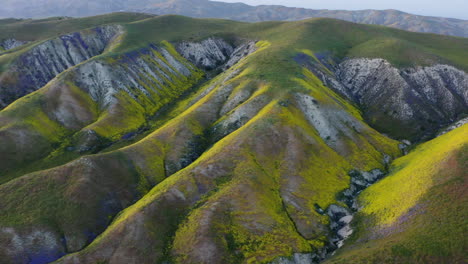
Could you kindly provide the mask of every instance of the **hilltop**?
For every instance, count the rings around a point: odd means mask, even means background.
[[[40,18],[58,16],[85,17],[120,11],[142,12],[160,15],[174,14],[200,18],[218,18],[249,22],[272,21],[294,21],[320,17],[339,19],[357,23],[382,25],[411,31],[433,33],[464,37],[468,37],[468,22],[464,20],[448,18],[421,16],[402,12],[397,10],[361,10],[357,11],[335,10],[319,10],[271,5],[252,6],[241,3],[229,3],[206,0],[123,0],[114,1],[108,0],[86,1],[44,0],[31,0],[27,1],[11,0],[4,0],[0,8],[0,17],[31,18]]]

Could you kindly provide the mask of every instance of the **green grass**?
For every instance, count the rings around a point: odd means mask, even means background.
[[[13,21],[8,20],[0,24],[0,39],[11,37],[21,40],[36,40],[45,39],[69,32],[77,31],[103,24],[119,23],[124,24],[128,32],[116,52],[123,52],[146,46],[150,43],[159,43],[165,40],[171,42],[200,40],[213,36],[221,36],[233,41],[240,38],[246,38],[269,41],[277,47],[270,51],[280,48],[285,52],[288,46],[295,45],[288,50],[290,55],[299,49],[308,49],[314,52],[329,52],[338,57],[354,56],[383,57],[397,66],[402,67],[414,65],[425,65],[437,62],[451,63],[464,69],[468,68],[468,39],[429,34],[415,33],[379,26],[365,25],[330,19],[321,18],[294,22],[272,22],[246,23],[216,19],[195,19],[186,17],[169,15],[153,17],[144,14],[128,13],[115,13],[88,18],[68,19],[27,20]]]
[[[435,185],[440,178],[438,175],[440,169],[440,165],[448,158],[450,154],[468,143],[468,126],[465,125],[457,130],[419,146],[408,155],[397,160],[392,165],[393,167],[390,175],[382,181],[363,192],[360,197],[360,201],[366,207],[360,212],[363,214],[376,216],[376,226],[386,226],[394,223],[411,208],[415,206],[423,195],[427,194],[428,190]]]
[[[11,38],[23,41],[33,41],[42,40],[64,34],[83,30],[89,28],[107,24],[128,23],[153,17],[152,15],[137,13],[114,13],[110,14],[84,18],[61,18],[61,17],[36,20],[28,19],[23,20],[11,19],[0,20],[0,40]]]
[[[363,208],[358,214],[355,226],[356,231],[351,240],[347,242],[348,246],[341,249],[336,256],[326,263],[458,263],[462,263],[466,252],[467,241],[466,237],[467,229],[465,220],[468,216],[466,205],[468,201],[465,193],[466,181],[466,169],[468,165],[468,124],[451,132],[417,147],[408,155],[397,160],[393,163],[390,175],[367,189],[358,197]]]
[[[284,48],[290,45],[295,45],[288,51],[292,53],[303,48],[318,52],[332,52],[336,57],[357,56],[383,57],[399,67],[420,64],[429,64],[437,61],[444,62],[450,62],[466,69],[468,62],[468,39],[420,33],[415,33],[379,26],[365,25],[330,19],[320,18],[294,22],[275,22],[245,23],[214,19],[195,19],[179,16],[162,16],[127,24],[128,34],[119,49],[121,52],[151,43],[157,43],[163,40],[172,42],[184,40],[200,40],[214,35],[243,37],[252,39],[269,41],[277,47],[271,50],[272,52],[280,47]]]
[[[305,207],[308,212],[299,212],[290,205],[287,210],[298,219],[305,220],[306,225],[326,225],[329,219],[315,212],[316,202],[325,208],[332,203],[336,203],[336,194],[348,186],[349,180],[347,173],[354,165],[364,168],[381,166],[381,155],[371,145],[363,145],[361,149],[353,151],[379,156],[371,161],[348,163],[345,157],[340,156],[327,146],[298,110],[293,106],[286,108],[280,106],[279,99],[292,101],[290,94],[269,85],[262,78],[261,92],[252,92],[256,96],[266,93],[270,96],[279,96],[274,98],[244,126],[217,142],[198,159],[188,167],[165,179],[134,205],[124,210],[102,236],[93,242],[82,254],[91,254],[102,246],[125,226],[130,224],[139,212],[149,210],[156,204],[161,208],[174,207],[182,214],[176,217],[175,223],[166,223],[173,218],[157,214],[157,221],[148,221],[145,226],[153,234],[154,244],[164,248],[172,246],[175,260],[182,260],[192,253],[190,251],[200,238],[198,232],[201,222],[200,218],[205,214],[209,204],[222,200],[235,201],[236,208],[226,222],[223,216],[227,212],[217,213],[212,228],[231,238],[226,241],[221,237],[216,243],[227,250],[226,258],[230,261],[242,259],[245,263],[255,263],[271,261],[278,256],[288,256],[295,252],[303,252],[312,251],[326,241],[324,231],[316,230],[310,239],[305,239],[298,234],[288,215],[279,193],[285,181],[290,180],[284,172],[290,170],[285,164],[296,162],[294,174],[302,180],[301,188],[294,191],[294,196],[306,201]],[[221,106],[210,101],[215,100],[216,89],[205,97],[165,124],[150,135],[136,143],[119,150],[135,157],[145,152],[153,156],[144,161],[159,166],[160,162],[150,162],[151,159],[167,155],[186,141],[184,134],[188,131],[194,135],[201,133],[205,128],[216,124],[217,120],[208,121],[206,115],[207,109]],[[310,87],[304,87],[301,91],[314,94],[321,103],[336,104],[336,108],[343,107],[356,115],[360,121],[358,110],[319,84],[310,74],[298,68],[305,83],[310,83]],[[276,139],[271,131],[281,131],[294,128],[291,135],[306,152],[292,161],[288,161],[289,154],[277,145],[271,150],[261,148],[279,140],[276,144],[282,144],[288,141],[283,137]],[[224,85],[231,84],[239,89],[251,89],[246,85],[237,85],[252,79],[251,70],[252,61],[248,59],[238,67],[244,70],[235,78]],[[190,205],[183,202],[173,204],[164,197],[175,189],[179,190],[187,200],[200,200]],[[228,168],[226,175],[222,169],[216,171],[216,177],[210,174],[209,178],[199,178],[198,169],[213,165]],[[398,144],[380,135],[381,142],[373,144],[396,151]],[[247,226],[253,221],[269,231],[253,232]],[[200,191],[193,187],[195,178],[207,187],[208,191]],[[266,48],[251,56],[268,51],[269,45],[258,44]],[[245,198],[243,192],[247,192],[256,197],[251,199]],[[285,78],[295,77],[294,71],[291,75],[284,74]],[[174,235],[173,245],[170,239],[166,240]],[[160,252],[153,247],[152,252]],[[149,171],[158,171],[157,167]]]
[[[160,68],[168,78],[164,78],[164,83],[160,83],[161,86],[156,93],[153,86],[147,84],[154,80],[142,73],[137,80],[141,86],[145,88],[149,96],[132,87],[127,88],[133,92],[135,99],[123,90],[114,96],[118,102],[112,109],[102,109],[91,98],[87,93],[76,86],[73,68],[63,73],[48,85],[37,91],[18,100],[0,112],[0,118],[11,119],[0,129],[13,131],[16,126],[25,127],[29,134],[38,134],[41,138],[40,144],[46,145],[43,149],[38,146],[30,148],[27,154],[18,149],[19,155],[29,156],[33,153],[38,154],[26,160],[5,165],[11,167],[0,173],[2,178],[0,182],[4,182],[37,169],[45,169],[80,156],[75,154],[68,153],[67,147],[74,146],[80,142],[80,131],[91,129],[97,133],[106,143],[119,141],[125,134],[135,132],[148,125],[148,121],[160,108],[173,102],[202,79],[204,73],[196,69],[191,69],[191,75],[186,77],[179,73],[175,69],[171,72],[158,64],[151,56],[140,53],[139,57],[145,60],[155,71]],[[69,93],[74,104],[80,105],[85,111],[89,111],[92,118],[86,122],[77,122],[71,129],[66,129],[60,125],[48,111],[55,111],[60,102],[56,101],[56,96],[52,95],[51,89],[63,83],[64,85],[60,89]],[[95,61],[101,59],[108,65],[126,65],[125,57],[119,54],[113,53],[114,56],[100,57],[94,57]],[[177,53],[170,43],[163,42],[159,45],[168,50],[175,59],[190,68],[189,63]],[[169,65],[165,58],[157,52],[153,51],[154,55],[158,57]],[[79,112],[74,114],[88,114]]]

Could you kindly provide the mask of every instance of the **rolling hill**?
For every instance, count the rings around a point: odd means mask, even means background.
[[[198,19],[175,15],[153,16],[130,13],[115,13],[98,17],[36,20],[5,20],[0,23],[0,35],[28,42],[0,54],[0,213],[0,260],[7,263],[319,263],[463,263],[466,244],[465,205],[467,124],[438,137],[439,131],[468,115],[468,39],[410,32],[381,26],[358,24],[327,18],[251,23],[214,19]]]
[[[31,18],[40,18],[56,16],[66,16],[77,17],[90,16],[120,11],[143,12],[160,15],[174,14],[200,18],[218,18],[252,22],[276,20],[284,20],[289,21],[320,17],[334,18],[357,23],[384,25],[411,31],[433,33],[457,36],[468,37],[468,22],[464,20],[445,18],[421,16],[410,14],[395,10],[366,10],[356,11],[334,10],[318,10],[267,5],[251,6],[240,3],[228,3],[205,0],[119,0],[115,1],[107,0],[90,1],[46,0],[4,0],[0,6],[0,17]]]

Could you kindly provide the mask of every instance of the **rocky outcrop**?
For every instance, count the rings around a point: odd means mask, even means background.
[[[222,70],[226,70],[231,67],[243,58],[252,53],[256,50],[255,42],[251,41],[248,42],[235,47],[228,43],[224,40],[219,38],[209,38],[200,42],[185,42],[179,43],[176,47],[177,51],[185,58],[197,66],[205,70],[211,70],[221,66],[222,64]]]
[[[9,68],[9,70],[0,77],[0,108],[5,107],[15,100],[42,87],[60,73],[69,68],[102,53],[115,38],[124,32],[120,25],[98,27],[91,30],[64,35],[41,43],[26,51],[15,60]]]
[[[271,264],[317,264],[334,254],[335,251],[343,246],[345,242],[353,233],[353,229],[351,224],[358,209],[356,199],[359,193],[383,177],[385,173],[378,169],[367,172],[362,172],[355,170],[349,172],[351,179],[350,187],[340,194],[339,195],[339,199],[348,205],[348,207],[332,204],[325,210],[317,206],[316,210],[320,214],[328,216],[330,222],[329,229],[328,241],[325,246],[311,253],[295,253],[290,257],[281,257],[274,260]]]
[[[29,97],[32,101],[45,100],[45,104],[26,103],[28,110],[33,113],[26,116],[11,113],[15,111],[14,107],[5,109],[0,116],[0,141],[9,143],[0,144],[0,157],[7,161],[0,164],[0,170],[4,172],[13,169],[20,164],[47,156],[59,139],[50,135],[73,136],[66,147],[67,150],[81,153],[97,150],[128,133],[137,131],[145,122],[147,117],[153,115],[156,111],[169,102],[175,99],[201,79],[202,73],[177,54],[169,52],[166,46],[151,46],[111,58],[94,58],[69,69],[59,77],[55,78],[42,90]],[[27,118],[34,120],[46,120],[50,124],[44,133],[39,133],[32,127],[22,125]],[[13,126],[3,127],[6,123],[4,118],[9,115],[14,117],[18,120]],[[21,99],[23,103],[29,100]]]
[[[365,171],[353,170],[348,173],[351,179],[350,187],[338,195],[338,199],[347,205],[346,207],[333,204],[328,207],[325,211],[319,209],[318,212],[325,214],[330,218],[330,231],[329,240],[326,246],[317,253],[314,263],[318,263],[334,253],[338,249],[342,247],[347,239],[352,235],[354,230],[351,225],[354,218],[354,215],[359,209],[357,201],[358,194],[376,182],[384,177],[386,173],[379,169],[375,169],[370,171]],[[385,156],[384,163],[388,165],[390,161],[389,156]]]
[[[325,104],[320,104],[316,99],[309,95],[308,95],[298,93],[294,95],[299,107],[302,111],[309,122],[312,124],[326,144],[339,153],[343,154],[347,152],[346,142],[349,140],[353,141],[357,141],[361,133],[366,134],[370,132],[369,128],[345,110]]]
[[[365,171],[353,170],[348,173],[351,179],[350,187],[338,195],[338,199],[348,206],[340,206],[332,203],[328,208],[323,209],[316,205],[316,209],[317,213],[328,216],[330,222],[329,229],[328,240],[325,246],[311,253],[295,253],[290,257],[281,257],[274,260],[271,264],[318,264],[330,256],[332,256],[336,250],[342,247],[347,239],[352,235],[354,230],[351,225],[354,218],[354,214],[359,210],[358,205],[356,200],[358,195],[365,189],[375,183],[386,175],[382,170],[376,169],[369,171]],[[388,165],[390,161],[389,156],[385,156],[384,163]]]
[[[197,66],[206,70],[210,70],[213,69],[227,61],[234,50],[234,47],[223,40],[218,38],[209,38],[200,42],[183,42],[179,44],[176,48],[179,53],[184,57]]]
[[[242,44],[234,49],[234,50],[230,56],[229,60],[224,64],[222,68],[224,71],[228,69],[233,66],[242,59],[251,54],[257,50],[256,44],[257,43],[253,41],[249,41],[249,42]]]
[[[464,118],[456,122],[444,129],[442,131],[437,134],[437,136],[440,136],[450,132],[451,131],[456,129],[468,123],[468,117],[466,118]]]
[[[68,253],[78,251],[91,242],[110,222],[104,220],[113,218],[119,211],[128,206],[134,195],[141,191],[135,181],[147,178],[136,177],[137,173],[142,173],[149,167],[148,179],[152,179],[148,188],[153,186],[154,178],[164,179],[167,175],[159,175],[154,171],[158,168],[158,172],[171,174],[175,173],[193,162],[201,153],[194,153],[191,145],[195,143],[192,138],[199,137],[186,126],[188,117],[186,121],[181,119],[149,136],[149,140],[145,142],[140,142],[125,149],[117,150],[118,154],[110,153],[103,153],[79,159],[64,166],[53,168],[49,172],[35,177],[49,177],[54,174],[58,177],[50,180],[64,182],[68,185],[75,181],[80,182],[74,188],[74,195],[69,192],[59,194],[62,200],[76,199],[89,206],[85,210],[94,210],[95,216],[83,216],[88,219],[82,227],[68,222],[65,229],[53,230],[49,243],[51,249],[63,254],[64,250]],[[133,67],[139,58],[147,62],[154,56],[159,58],[154,52],[165,54],[163,47],[152,47],[138,53],[127,55],[118,64],[121,68],[115,66],[113,72],[108,75],[97,75],[94,70],[94,77],[90,77],[87,72],[83,75],[79,73],[90,64],[94,67],[110,67],[102,62],[87,62],[73,69],[73,76],[82,80],[81,87],[89,92],[93,89],[97,91],[103,89],[98,81],[105,77],[110,77],[117,83],[122,81],[122,87],[115,84],[114,91],[126,93],[131,97],[138,92],[149,92],[143,87],[135,86],[127,91],[125,87],[133,82],[140,83],[149,82],[149,79],[131,79],[144,73],[158,76],[156,63],[150,65],[138,64],[140,71],[136,74],[118,75]],[[205,101],[198,105],[197,109],[191,114],[191,118],[197,118],[207,129],[220,118],[220,110],[225,104],[234,86],[226,84],[222,79],[218,82],[214,81],[216,92],[204,96]],[[20,254],[24,254],[28,258],[36,260],[35,255],[29,252],[24,253],[21,247],[14,246],[5,254],[0,248],[0,256],[7,256],[7,263],[30,263],[26,260],[16,262],[12,261]],[[171,189],[174,198],[182,203],[193,203],[201,197],[197,194],[192,195],[184,193],[177,189]],[[207,171],[211,177],[224,177],[223,170],[219,171],[216,166],[207,165]],[[8,227],[11,233],[23,232],[27,236],[36,231],[19,227],[12,228]],[[210,183],[198,184],[200,194],[204,194],[214,186]],[[134,224],[135,229],[129,232],[129,241],[135,238],[133,231],[139,232],[144,230],[140,222]],[[181,73],[187,66],[176,64],[168,64],[162,67],[178,68]],[[95,99],[104,103],[106,98],[114,98],[97,92]],[[157,142],[168,144],[173,141],[175,147],[163,150],[161,145]],[[8,244],[15,238],[9,235],[4,243],[0,238],[0,245]],[[65,242],[60,243],[61,239],[60,233],[65,233]],[[107,102],[109,108],[115,102],[111,100]],[[164,162],[154,162],[155,159],[164,159]],[[166,167],[170,163],[175,164],[174,168]],[[141,242],[149,246],[144,239],[138,238]],[[165,92],[160,88],[155,86],[156,91]],[[16,183],[12,182],[2,186],[11,186]],[[172,61],[170,57],[165,57],[165,61]],[[231,106],[236,109],[240,102]],[[160,254],[161,251],[155,250],[153,254]],[[52,261],[61,256],[57,253]],[[93,194],[80,196],[84,192]],[[92,230],[92,235],[88,236],[89,230]],[[100,68],[102,74],[107,71]],[[238,73],[227,78],[234,78]],[[165,218],[167,214],[162,214],[161,217]],[[193,146],[199,148],[209,146]],[[116,255],[117,260],[123,259]],[[203,153],[207,149],[200,149]],[[44,179],[41,183],[48,182]],[[104,204],[106,209],[101,209]],[[155,213],[150,208],[151,214]],[[146,68],[148,72],[141,70]]]
[[[8,50],[13,49],[17,47],[19,47],[28,43],[28,41],[24,41],[18,40],[11,38],[4,40],[0,42],[0,52],[3,48],[3,50]]]
[[[326,213],[329,216],[331,224],[330,223],[330,228],[332,231],[332,237],[330,241],[332,246],[329,250],[335,248],[333,247],[339,248],[343,246],[345,240],[353,233],[353,229],[352,229],[350,224],[353,219],[352,213],[347,209],[343,207],[334,204],[329,206]]]
[[[321,78],[324,83],[360,106],[368,122],[380,131],[400,139],[420,140],[431,136],[440,128],[460,118],[464,113],[468,113],[468,74],[452,66],[439,64],[431,66],[400,69],[395,67],[387,61],[382,59],[375,59],[358,58],[354,59],[347,59],[340,63],[330,65],[329,60],[323,60],[319,63],[314,62],[307,65]],[[333,74],[327,73],[324,68],[331,70]]]
[[[75,73],[75,81],[78,86],[88,92],[93,100],[100,103],[101,107],[105,108],[116,102],[115,96],[118,92],[122,91],[130,95],[133,99],[137,100],[139,92],[145,95],[149,98],[154,97],[151,93],[165,93],[160,89],[167,89],[171,84],[176,82],[178,77],[187,77],[191,75],[191,67],[178,60],[164,48],[152,45],[150,47],[131,53],[125,55],[116,63],[110,63],[105,60],[94,60],[79,66],[72,71]]]
[[[203,73],[174,51],[172,46],[167,43],[159,46],[153,45],[111,58],[95,58],[79,64],[67,70],[60,77],[52,79],[42,93],[49,103],[45,106],[35,105],[38,114],[44,111],[47,117],[75,134],[66,150],[82,153],[98,150],[112,141],[121,139],[125,134],[134,133],[144,124],[147,117],[152,115],[163,106],[183,93],[195,84],[200,81]],[[50,144],[48,139],[42,137],[44,147],[32,149],[30,144],[19,144],[18,141],[26,142],[33,141],[38,142],[37,138],[42,136],[28,128],[13,126],[1,132],[0,138],[9,139],[15,152],[19,153],[18,161],[2,163],[0,168],[6,169],[14,167],[19,162],[24,162],[38,158],[39,153],[48,153],[46,149],[50,150]],[[236,48],[222,61],[216,61],[217,67],[225,67],[236,63],[249,54],[256,50],[255,42],[249,42]],[[70,67],[73,63],[90,56],[80,57],[74,61],[72,56],[66,57],[73,62],[62,61],[58,56],[59,49],[49,58],[42,58],[46,53],[39,53],[38,57],[33,56],[27,58],[37,58],[37,63],[47,60],[53,65],[59,65],[63,62],[67,62]],[[0,149],[0,156],[4,155],[10,157],[11,146],[4,144]],[[201,61],[210,61],[213,57],[208,54],[204,54]],[[70,44],[68,54],[83,54],[71,52],[78,47]],[[100,114],[100,119],[91,109],[95,108]],[[57,72],[53,66],[50,71],[51,76]],[[74,39],[67,38],[63,42],[69,41],[76,44]],[[26,140],[17,136],[20,130]],[[43,65],[38,64],[37,72],[40,72]],[[48,50],[41,46],[33,49]],[[214,43],[225,43],[222,39]],[[79,33],[77,39],[84,38]],[[19,155],[28,152],[30,155]],[[202,43],[212,43],[212,41],[206,41]],[[98,43],[104,43],[97,40],[93,40]],[[33,79],[38,82],[42,79]]]
[[[8,253],[16,253],[15,255],[17,263],[49,263],[66,254],[66,250],[61,243],[61,237],[57,234],[48,230],[37,229],[30,233],[22,234],[17,233],[14,228],[0,228],[0,241],[8,241],[5,248],[2,249]]]

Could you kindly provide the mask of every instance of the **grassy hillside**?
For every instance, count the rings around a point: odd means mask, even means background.
[[[99,254],[105,248],[122,248],[122,252],[136,248],[130,256],[135,261],[171,259],[176,262],[241,262],[250,263],[271,261],[280,256],[287,256],[293,252],[306,252],[318,249],[325,243],[328,218],[315,212],[315,203],[325,208],[336,201],[335,194],[346,187],[349,180],[346,172],[352,168],[368,169],[382,167],[383,153],[398,156],[396,142],[380,135],[367,127],[351,136],[343,135],[343,146],[331,148],[308,123],[291,94],[279,93],[263,81],[249,77],[250,63],[262,54],[258,51],[246,60],[244,65],[239,65],[242,72],[233,79],[217,85],[215,89],[181,114],[139,142],[114,152],[126,153],[139,167],[146,163],[140,153],[157,152],[156,156],[165,160],[166,164],[177,161],[176,157],[184,153],[181,144],[205,130],[222,129],[219,125],[237,111],[253,108],[253,115],[247,115],[248,121],[241,127],[220,140],[212,142],[199,158],[187,167],[170,176],[148,192],[142,199],[121,213],[104,234],[82,252],[64,259],[64,263],[78,259],[83,262],[104,261],[110,258],[108,254]],[[330,111],[348,111],[356,113],[356,117],[350,117],[350,122],[363,122],[355,109],[322,86],[312,74],[304,72],[305,76],[296,82],[303,87],[301,93],[313,95],[322,106]],[[250,86],[240,86],[238,90],[233,88],[246,81],[252,83],[264,83],[253,91],[248,99],[223,116],[217,114],[220,108]],[[211,255],[205,256],[198,254],[198,247],[208,246],[216,248]],[[150,230],[140,242],[133,234],[142,228]],[[162,170],[158,161],[149,173]],[[232,72],[227,72],[214,82],[224,79]],[[290,106],[282,106],[280,101],[290,101]],[[122,242],[112,242],[123,235]],[[229,91],[228,101],[222,94]],[[295,208],[299,203],[302,210]],[[217,137],[210,137],[209,142]]]
[[[301,49],[309,49],[315,53],[330,52],[339,58],[350,57],[376,57],[386,59],[400,67],[416,65],[427,65],[437,62],[445,62],[453,64],[464,69],[468,68],[468,41],[463,38],[450,37],[431,34],[414,33],[385,27],[357,24],[338,20],[322,18],[311,19],[295,22],[273,22],[245,23],[214,19],[204,19],[200,20],[179,16],[162,16],[128,24],[126,27],[129,33],[117,50],[124,51],[153,42],[157,43],[161,41],[199,40],[213,35],[234,36],[267,41],[274,44],[274,48],[270,52],[282,50],[278,55],[291,55]]]
[[[153,15],[138,13],[113,13],[104,15],[85,18],[79,18],[57,17],[37,20],[29,19],[4,19],[0,20],[0,40],[11,38],[23,41],[32,41],[43,40],[63,34],[74,32],[100,25],[119,23],[128,23],[153,17]]]
[[[317,18],[324,17],[365,24],[376,24],[416,32],[429,32],[438,34],[467,37],[468,20],[439,17],[434,17],[415,15],[392,9],[382,10],[323,10],[289,7],[277,5],[260,5],[254,6],[241,3],[227,3],[222,1],[200,0],[120,0],[97,0],[90,4],[86,2],[72,2],[65,0],[4,0],[0,8],[0,17],[31,17],[40,18],[54,16],[82,17],[115,12],[120,10],[127,11],[137,11],[160,15],[173,14],[199,18],[216,18],[250,22],[273,21],[296,21],[311,18]]]
[[[468,48],[468,41],[463,39],[426,34],[420,34],[376,26],[360,25],[347,22],[329,19],[313,19],[296,22],[265,22],[253,24],[213,19],[195,19],[179,16],[161,16],[127,24],[123,24],[127,32],[121,43],[110,52],[103,55],[109,57],[110,61],[120,57],[124,54],[146,47],[149,43],[159,43],[163,41],[176,42],[184,40],[191,41],[198,41],[211,36],[220,36],[232,42],[238,42],[244,39],[260,40],[269,48],[248,63],[251,70],[247,73],[249,77],[271,82],[271,87],[279,94],[302,89],[297,84],[291,77],[302,77],[302,67],[292,59],[298,52],[304,52],[311,55],[328,54],[342,58],[350,56],[363,57],[379,57],[384,58],[401,67],[413,65],[424,65],[439,62],[447,62],[462,68],[467,68]],[[28,27],[29,31],[42,32],[40,38],[59,32],[74,30],[103,23],[143,19],[146,15],[127,13],[117,13],[109,15],[78,19],[69,19],[59,20],[55,18],[43,20],[23,21],[12,23]],[[56,142],[61,141],[56,136],[64,133],[56,133],[53,138],[46,137],[47,141]],[[44,25],[48,30],[33,30],[35,25]],[[13,57],[18,56],[28,49],[24,48],[14,53]],[[28,32],[17,28],[14,32]],[[145,121],[138,121],[137,127],[142,125]],[[9,57],[4,55],[2,59],[10,61]],[[49,162],[39,161],[38,164],[49,164]],[[108,137],[102,132],[101,136]],[[8,110],[2,115],[7,115]],[[17,175],[22,173],[18,171]]]
[[[359,197],[360,203],[363,207],[358,214],[358,220],[356,224],[357,231],[353,238],[348,241],[346,246],[340,252],[326,263],[463,263],[466,256],[466,238],[467,228],[465,220],[467,216],[466,205],[468,201],[466,193],[466,169],[468,165],[468,124],[447,134],[419,146],[408,155],[397,160],[393,163],[390,175],[381,181],[364,191]]]
[[[300,52],[318,63],[317,57],[328,56],[332,58],[359,57],[384,58],[399,67],[448,63],[468,70],[468,39],[413,33],[328,19],[313,19],[296,22],[266,22],[254,24],[212,19],[195,19],[178,16],[149,17],[135,14],[116,14],[93,18],[8,22],[3,26],[36,27],[53,24],[30,40],[53,38],[53,34],[93,27],[101,23],[120,23],[125,32],[102,53],[65,70],[37,91],[19,99],[0,112],[0,139],[7,143],[0,146],[1,167],[0,178],[0,257],[7,263],[51,262],[62,257],[57,263],[150,263],[168,261],[176,263],[268,263],[280,257],[291,257],[294,253],[320,254],[334,233],[330,226],[334,220],[323,213],[332,205],[346,206],[338,195],[350,187],[352,171],[387,170],[389,161],[402,155],[399,142],[369,127],[359,108],[322,83],[318,76],[294,59]],[[393,162],[390,176],[361,194],[360,201],[366,207],[359,213],[354,241],[356,248],[344,248],[336,257],[337,262],[362,257],[360,239],[368,234],[367,226],[379,228],[395,224],[405,214],[427,197],[432,190],[442,198],[444,193],[438,184],[456,182],[464,166],[467,125],[417,148],[409,155]],[[176,51],[181,41],[198,42],[216,36],[237,47],[252,39],[255,51],[224,71],[204,72]],[[417,248],[403,242],[395,246],[395,254],[415,253],[413,260],[438,258],[444,254],[455,260],[460,258],[459,244],[430,253],[436,242]],[[446,176],[435,179],[438,164],[445,164],[447,157],[456,165],[445,171]],[[12,51],[11,57],[23,55],[38,45],[39,41]],[[410,226],[401,241],[413,239],[421,230]],[[458,229],[453,218],[441,232]],[[438,210],[448,199],[441,203],[427,204],[427,210]],[[434,232],[433,238],[451,236]],[[435,222],[419,220],[433,227]],[[408,196],[401,201],[400,191]],[[15,238],[21,247],[11,243]]]

